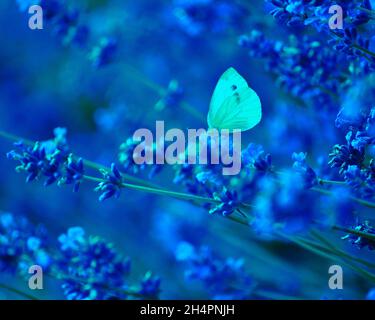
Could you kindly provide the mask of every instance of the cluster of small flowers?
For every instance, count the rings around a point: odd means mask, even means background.
[[[275,180],[265,176],[258,181],[256,185],[257,191],[252,202],[254,206],[251,227],[261,236],[267,238],[272,237],[275,231],[280,231],[290,234],[301,233],[305,232],[314,220],[320,221],[320,211],[313,206],[317,202],[316,193],[306,192],[306,177],[293,169],[282,173]]]
[[[217,214],[227,216],[235,212],[241,201],[246,198],[246,190],[250,190],[249,180],[256,180],[261,176],[270,171],[272,167],[271,154],[265,154],[262,147],[254,144],[250,144],[247,148],[243,150],[241,156],[242,160],[241,171],[241,180],[228,176],[222,176],[222,165],[214,165],[210,164],[204,165],[190,165],[192,164],[176,165],[174,168],[175,172],[174,183],[183,185],[189,193],[204,196],[212,197],[219,202],[217,205],[206,205],[210,214]],[[207,150],[210,150],[209,143]],[[255,171],[255,175],[251,174]]]
[[[173,13],[180,28],[190,36],[198,36],[207,32],[220,33],[224,32],[233,28],[236,29],[240,28],[244,23],[244,21],[248,14],[248,10],[244,7],[236,2],[225,0],[175,0],[173,4]]]
[[[46,271],[50,266],[51,258],[47,250],[46,244],[47,240],[46,235],[46,230],[41,226],[36,227],[31,225],[28,220],[23,217],[17,217],[9,213],[0,212],[0,271],[14,273],[18,272],[22,275],[27,275],[29,267],[36,264],[42,266]]]
[[[295,36],[290,36],[289,43],[284,43],[280,41],[269,40],[262,32],[254,30],[248,35],[244,35],[240,37],[239,42],[240,46],[247,49],[251,57],[264,59],[266,63],[266,70],[278,76],[277,83],[285,90],[292,95],[304,101],[313,101],[313,105],[320,108],[323,104],[327,109],[331,106],[336,109],[336,104],[335,97],[340,95],[341,90],[345,89],[350,84],[343,81],[348,70],[357,70],[355,61],[347,61],[346,57],[338,54],[323,45],[320,41],[312,39],[306,36],[299,40]],[[324,82],[324,88],[321,87]]]
[[[57,261],[60,271],[63,275],[63,282],[62,286],[66,297],[71,300],[92,300],[127,299],[129,294],[151,297],[157,297],[159,291],[160,279],[148,272],[142,281],[140,288],[134,289],[128,283],[126,279],[130,272],[130,260],[122,257],[113,249],[113,245],[106,242],[98,237],[87,237],[83,229],[79,227],[69,229],[67,233],[59,237],[61,256]]]
[[[367,199],[372,199],[375,195],[375,166],[374,159],[367,159],[366,153],[369,148],[375,144],[375,129],[374,131],[375,108],[372,101],[367,105],[363,106],[359,109],[356,109],[356,105],[347,104],[339,113],[336,120],[336,126],[347,131],[346,138],[346,144],[342,145],[335,145],[330,155],[331,158],[329,164],[334,168],[339,168],[339,172],[343,177],[349,186],[361,197]],[[371,97],[375,92],[371,92],[373,93],[366,97]]]
[[[78,190],[84,175],[84,167],[82,159],[75,159],[73,155],[70,153],[69,148],[66,142],[66,130],[61,128],[56,128],[54,132],[56,138],[42,143],[36,142],[33,146],[29,146],[20,141],[14,145],[17,147],[18,151],[13,150],[8,153],[6,157],[20,162],[20,165],[15,169],[19,172],[26,172],[27,174],[26,182],[31,182],[42,178],[42,177],[46,178],[44,185],[48,186],[56,182],[60,185],[65,184],[73,184],[73,191],[77,192]]]
[[[270,5],[271,9],[270,13],[279,21],[286,24],[291,27],[298,27],[302,25],[313,26],[319,32],[325,32],[336,50],[344,52],[349,56],[354,57],[364,57],[364,67],[370,71],[375,69],[375,57],[368,54],[370,48],[371,34],[368,37],[358,34],[357,28],[366,24],[371,20],[371,14],[372,6],[369,0],[359,0],[351,1],[341,0],[335,1],[335,5],[339,5],[343,11],[345,21],[343,30],[329,30],[328,22],[332,15],[329,10],[333,4],[329,2],[313,0],[306,1],[298,0],[266,0]]]
[[[80,21],[81,10],[68,4],[61,0],[40,0],[33,3],[34,4],[39,4],[43,9],[43,16],[45,20],[51,27],[54,31],[54,34],[61,40],[64,45],[76,45],[84,49],[89,48],[88,58],[92,61],[93,66],[98,68],[106,65],[113,61],[113,60],[118,48],[117,43],[117,39],[109,37],[102,37],[96,45],[90,44],[90,35],[91,31],[88,25],[85,24]],[[17,0],[20,10],[25,10],[30,4],[29,0]]]
[[[156,104],[155,106],[155,110],[160,111],[165,109],[174,108],[178,107],[182,101],[184,95],[184,91],[182,87],[180,85],[177,80],[171,80],[165,93],[161,98]]]
[[[163,166],[156,164],[155,160],[153,165],[147,165],[143,164],[141,165],[137,164],[134,160],[134,153],[136,146],[140,144],[132,138],[128,138],[125,142],[120,145],[118,156],[118,160],[121,168],[124,172],[136,174],[145,169],[150,167],[150,170],[148,174],[150,178],[154,177],[157,174],[162,170]],[[157,149],[155,144],[151,147],[153,148],[152,152],[156,155]]]
[[[240,259],[229,258],[223,259],[217,256],[211,251],[209,247],[205,246],[197,248],[186,242],[181,242],[176,251],[176,257],[177,261],[182,262],[186,266],[185,273],[186,280],[193,280],[202,282],[211,298],[214,299],[238,300],[243,299],[250,299],[254,288],[254,284],[251,277],[246,272],[244,266],[244,261]]]
[[[87,237],[83,229],[79,227],[70,228],[67,232],[59,237],[60,246],[59,250],[53,250],[47,238],[47,230],[42,226],[34,226],[24,217],[14,216],[13,214],[0,212],[0,272],[17,273],[26,277],[30,266],[35,265],[41,266],[44,272],[48,272],[52,276],[62,281],[62,288],[67,299],[81,300],[86,299],[101,299],[156,298],[159,293],[160,279],[147,272],[139,285],[130,285],[127,280],[130,270],[130,260],[122,258],[114,249],[112,245],[97,237]]]
[[[99,196],[99,201],[102,202],[112,197],[119,198],[120,196],[121,191],[123,182],[123,178],[120,172],[114,162],[111,166],[111,170],[109,172],[106,170],[100,170],[102,173],[103,177],[103,181],[99,183],[99,184],[94,191],[101,192],[100,198]]]
[[[300,173],[303,178],[305,187],[306,188],[308,189],[314,186],[318,183],[317,176],[314,170],[307,164],[306,159],[307,154],[302,152],[298,153],[293,153],[292,158],[294,160],[293,167],[298,173]]]
[[[77,159],[70,151],[66,138],[67,129],[57,128],[54,130],[55,138],[42,143],[37,142],[32,147],[24,144],[22,141],[15,144],[19,151],[12,150],[6,154],[9,159],[19,161],[20,165],[16,167],[16,172],[27,172],[26,183],[45,178],[44,186],[49,186],[56,182],[59,185],[73,185],[73,192],[78,192],[81,184],[85,176],[85,171],[84,162],[82,158]],[[101,169],[99,170],[103,177],[95,189],[96,192],[100,192],[99,201],[101,202],[113,197],[118,198],[121,192],[123,181],[123,176],[114,163],[113,163],[110,170]]]
[[[334,4],[319,0],[310,0],[306,1],[302,0],[265,0],[270,6],[270,13],[281,22],[286,24],[291,27],[295,26],[310,25],[314,26],[320,32],[328,23],[329,18],[332,16],[329,12],[330,7]],[[335,1],[335,5],[339,5],[343,10],[344,16],[349,18],[349,21],[345,21],[352,26],[356,26],[367,23],[370,19],[370,15],[364,9],[371,10],[371,5],[369,0],[356,0],[352,1],[342,0]]]

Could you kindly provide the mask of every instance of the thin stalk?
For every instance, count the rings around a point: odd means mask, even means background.
[[[12,134],[2,131],[0,131],[0,137],[16,142],[21,141],[25,144],[31,146],[36,142],[29,140],[28,140]],[[123,177],[130,182],[137,183],[148,186],[153,187],[157,187],[156,185],[144,180],[140,178],[135,177],[128,174],[122,173]],[[83,159],[84,165],[90,168],[97,170],[101,170],[101,169],[109,171],[110,170],[109,168],[105,166],[89,160]],[[77,157],[75,156],[75,158],[79,158]]]
[[[138,80],[141,83],[148,88],[153,91],[160,96],[166,95],[167,91],[167,90],[161,86],[156,83],[153,82],[149,79],[142,73],[138,70],[132,66],[127,64],[122,63],[121,65],[127,70],[131,72],[132,74],[132,79]],[[201,121],[205,121],[205,120],[201,113],[195,108],[183,100],[180,104],[181,108],[191,114],[192,116]]]
[[[318,182],[321,185],[346,185],[346,182],[344,181],[340,181],[332,180],[320,179],[319,177]]]
[[[204,197],[185,193],[177,192],[159,188],[148,187],[144,186],[126,183],[121,183],[121,187],[133,190],[141,191],[153,194],[168,196],[180,199],[187,200],[198,201],[206,203],[212,203],[216,204],[220,203],[220,201],[212,198]],[[107,181],[103,179],[86,175],[85,174],[84,179],[98,183]]]
[[[289,296],[274,292],[272,292],[264,290],[255,290],[254,295],[259,297],[262,298],[274,300],[304,300],[304,299],[299,297]]]
[[[343,257],[357,262],[369,268],[375,269],[375,264],[372,263],[367,261],[350,255],[338,249],[327,239],[318,232],[314,230],[312,230],[311,233],[315,238],[335,252]]]
[[[359,231],[352,229],[347,228],[335,225],[335,226],[332,227],[333,230],[336,230],[348,233],[362,237],[367,239],[371,241],[375,241],[375,234],[371,234]]]
[[[357,44],[353,44],[353,47],[363,52],[364,53],[373,57],[375,57],[375,53]]]
[[[343,260],[342,257],[338,256],[333,256],[323,250],[327,250],[327,248],[323,247],[320,246],[315,244],[310,241],[304,239],[300,239],[282,234],[279,234],[283,237],[298,245],[307,250],[311,251],[311,252],[316,254],[329,260],[334,261],[338,259],[340,259],[340,263],[341,263],[361,275],[368,280],[375,282],[375,275],[359,267],[353,263],[352,262]]]
[[[126,183],[122,183],[120,187],[133,190],[145,192],[147,193],[161,195],[189,201],[197,201],[201,203],[219,204],[221,200],[217,200],[213,198],[206,197],[194,195],[186,193],[172,191],[164,189],[158,188],[149,187]],[[226,218],[235,222],[243,225],[248,226],[248,222],[233,215],[226,216]],[[85,175],[83,178],[86,180],[98,183],[105,182],[105,180],[101,178]],[[241,204],[247,207],[251,206],[248,204]]]
[[[351,196],[348,198],[364,206],[374,209],[375,207],[375,203],[362,199],[355,197]],[[314,187],[309,190],[311,190],[328,196],[332,196],[334,195],[331,191],[323,189],[317,188],[318,187]]]
[[[351,45],[354,49],[355,48],[360,51],[370,56],[375,57],[375,53],[355,43]],[[339,35],[335,32],[331,31],[331,35],[332,33],[337,38],[342,39],[342,36]],[[371,61],[370,59],[369,61]]]
[[[24,292],[20,290],[7,285],[2,283],[0,283],[0,288],[6,289],[8,291],[14,293],[23,297],[30,300],[39,300],[38,298],[34,296]]]

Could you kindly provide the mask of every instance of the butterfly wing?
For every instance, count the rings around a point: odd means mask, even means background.
[[[251,129],[259,123],[262,117],[261,104],[259,97],[248,85],[245,79],[234,69],[230,68],[221,76],[215,89],[211,100],[210,107],[207,119],[209,128],[224,129],[228,129],[232,130],[237,129],[244,131]]]

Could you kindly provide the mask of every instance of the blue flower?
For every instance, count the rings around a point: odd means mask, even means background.
[[[341,238],[344,240],[347,240],[352,244],[359,248],[360,249],[365,248],[367,247],[370,251],[375,250],[375,241],[364,237],[359,235],[356,235],[352,233],[351,233]],[[375,235],[375,228],[371,227],[368,221],[364,221],[366,222],[357,225],[357,226],[351,228],[355,231],[366,233],[371,235]]]
[[[84,237],[85,235],[84,229],[80,227],[72,227],[70,228],[69,228],[66,234],[64,234],[60,235],[58,239],[60,243],[61,250],[65,251],[68,250],[78,250],[79,246],[83,243],[84,243],[85,239]]]
[[[72,300],[97,299],[99,300],[116,298],[123,299],[127,298],[126,289],[128,285],[126,279],[130,271],[130,261],[122,257],[114,250],[112,245],[97,237],[86,237],[83,228],[68,229],[68,233],[60,236],[59,240],[61,247],[61,256],[57,261],[59,268],[59,272],[63,280],[62,288],[67,299]]]
[[[59,180],[59,184],[66,184],[68,185],[73,184],[73,192],[78,192],[79,188],[84,176],[84,167],[83,160],[84,159],[80,158],[77,160],[75,160],[73,155],[71,154],[70,154],[65,164],[65,175]]]
[[[28,269],[33,265],[39,265],[45,269],[47,271],[51,263],[51,258],[47,251],[47,245],[46,232],[44,228],[40,226],[32,226],[26,218],[21,216],[17,217],[9,213],[4,213],[0,212],[0,271],[5,271],[13,273],[18,272],[25,277],[28,273]]]
[[[141,287],[139,291],[140,294],[146,297],[153,298],[151,297],[156,297],[159,295],[160,291],[160,283],[161,281],[159,277],[155,276],[150,272],[147,272],[143,278],[141,282]]]
[[[123,181],[122,175],[121,174],[114,162],[111,166],[111,171],[109,172],[105,170],[101,170],[102,176],[103,174],[104,181],[100,182],[98,186],[94,189],[96,190],[94,191],[101,192],[101,194],[98,201],[102,202],[112,197],[119,198],[121,192]]]
[[[340,168],[340,174],[343,174],[347,168],[351,165],[356,165],[361,167],[364,160],[364,150],[358,150],[352,146],[353,136],[352,132],[349,132],[346,137],[347,143],[346,145],[338,145],[338,144],[333,147],[332,151],[329,155],[331,159],[330,158],[329,165],[333,168]]]
[[[260,236],[268,238],[273,236],[274,231],[281,231],[292,234],[305,232],[311,224],[314,219],[319,219],[319,214],[315,209],[313,204],[318,202],[316,195],[305,191],[305,183],[304,179],[301,175],[294,172],[284,172],[279,176],[277,181],[264,177],[258,182],[258,191],[253,202],[254,208],[252,211],[253,215],[253,219],[251,225]]]
[[[156,103],[155,108],[158,111],[165,110],[163,109],[175,108],[174,110],[179,106],[182,101],[184,93],[184,91],[179,84],[177,80],[171,80],[169,84],[167,90],[161,99]]]
[[[244,261],[241,259],[229,258],[223,259],[213,254],[209,247],[203,246],[199,248],[195,248],[189,243],[181,242],[176,251],[176,259],[186,265],[185,274],[186,279],[190,281],[193,280],[202,282],[212,299],[250,299],[253,288],[253,283],[251,278],[246,272],[244,266]]]
[[[307,164],[306,159],[306,153],[300,152],[301,153],[296,153],[294,152],[292,156],[293,161],[294,159],[293,168],[299,173],[300,173],[304,180],[305,188],[309,189],[310,188],[317,184],[317,176],[313,169]]]
[[[220,203],[212,208],[209,212],[211,214],[219,214],[224,216],[228,216],[235,212],[235,211],[239,205],[238,197],[236,192],[232,192],[228,190],[224,187],[222,191],[219,193],[214,193],[214,199],[215,199],[221,202]]]
[[[66,130],[61,128],[55,128],[55,138],[41,143],[37,141],[32,147],[20,142],[15,143],[15,147],[20,151],[13,150],[7,153],[8,159],[19,161],[20,165],[16,167],[16,172],[26,172],[27,175],[26,180],[27,183],[44,178],[44,186],[49,186],[56,182],[60,185],[69,184],[74,184],[73,191],[78,191],[80,185],[84,175],[84,167],[82,159],[76,160],[69,150],[66,140]]]
[[[177,24],[190,36],[198,36],[206,32],[221,33],[231,28],[238,28],[243,25],[245,17],[248,13],[246,9],[240,5],[227,0],[175,0],[173,6],[173,13],[176,19]]]
[[[250,143],[247,147],[247,148],[242,151],[242,166],[246,169],[255,169],[261,172],[266,172],[271,170],[272,168],[272,158],[270,154],[265,154],[262,146],[252,143]]]
[[[117,51],[118,45],[117,41],[115,38],[111,38],[103,37],[105,38],[101,38],[99,44],[94,47],[91,51],[89,55],[89,58],[92,62],[94,67],[99,68],[107,65],[112,62]]]

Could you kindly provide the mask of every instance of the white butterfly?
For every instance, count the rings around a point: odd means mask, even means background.
[[[256,92],[249,87],[245,79],[233,68],[229,68],[220,78],[212,96],[209,111],[207,118],[209,128],[224,129],[229,129],[231,130],[238,129],[242,131],[246,131],[254,127],[260,122],[262,117],[261,102]]]

